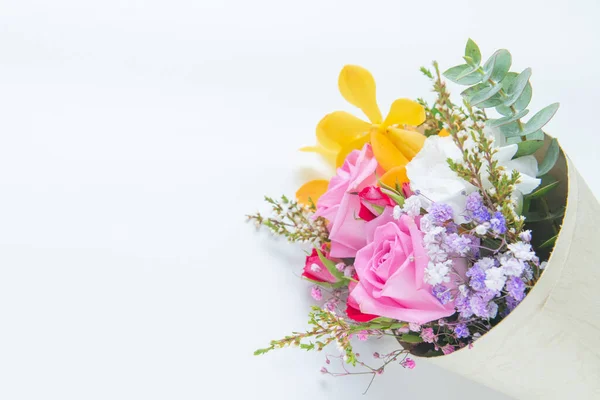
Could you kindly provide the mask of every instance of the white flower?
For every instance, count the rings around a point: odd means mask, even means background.
[[[506,277],[502,268],[491,268],[485,271],[486,275],[485,284],[488,288],[496,291],[500,291],[503,287],[506,281]]]
[[[402,212],[402,208],[398,205],[395,205],[393,209],[393,217],[395,220],[399,220]]]
[[[441,227],[434,227],[428,231],[424,236],[423,238],[423,242],[426,247],[432,244],[438,244],[444,242],[445,228]]]
[[[450,278],[449,278],[448,274],[452,265],[452,260],[448,260],[444,262],[436,263],[430,261],[427,266],[425,270],[424,281],[432,286],[446,282],[449,282]]]
[[[523,241],[526,242],[530,242],[532,238],[531,231],[532,230],[525,230],[519,234],[519,238]]]
[[[435,263],[438,262],[443,262],[447,260],[448,258],[447,252],[443,250],[438,244],[433,243],[425,247],[427,251],[429,257],[431,261]]]
[[[451,206],[455,213],[455,223],[465,223],[464,213],[466,202],[466,194],[475,191],[475,187],[461,178],[448,167],[447,159],[449,158],[457,162],[462,162],[462,153],[455,143],[452,137],[429,136],[426,140],[422,149],[406,166],[407,175],[411,182],[411,188],[423,194],[427,203],[431,201],[445,203]],[[540,180],[535,177],[537,173],[537,160],[532,156],[528,156],[512,159],[519,147],[515,144],[506,145],[505,137],[497,130],[486,129],[487,134],[495,137],[495,144],[498,148],[498,152],[494,155],[494,159],[498,161],[498,165],[504,167],[507,171],[518,170],[521,175],[521,182],[516,185],[516,189],[524,194],[530,193],[539,185]],[[482,172],[482,179],[485,189],[491,189],[491,185],[487,178],[488,174],[485,167]]]
[[[479,225],[475,228],[475,231],[477,234],[482,236],[486,234],[490,226],[491,225],[487,222],[484,223]]]
[[[435,228],[432,218],[428,213],[421,218],[420,223],[420,230],[425,233],[429,232],[430,231]]]
[[[524,263],[520,260],[514,257],[503,257],[499,260],[503,268],[505,275],[510,276],[519,276],[522,274],[525,267]]]
[[[421,210],[422,205],[421,200],[419,196],[414,195],[407,198],[404,203],[403,210],[405,213],[411,217],[415,217],[419,215]]]
[[[495,266],[495,262],[493,258],[487,257],[485,257],[477,261],[477,265],[484,271],[491,268]]]
[[[516,243],[508,245],[509,250],[513,253],[516,258],[526,261],[532,260],[535,256],[535,252],[533,252],[530,244],[522,242],[516,242]]]

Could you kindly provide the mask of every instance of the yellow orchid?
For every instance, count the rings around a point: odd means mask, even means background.
[[[364,121],[344,111],[336,111],[325,116],[316,127],[317,146],[302,147],[302,151],[315,152],[323,156],[337,167],[341,166],[351,150],[360,149],[367,143],[371,143],[375,157],[382,168],[387,172],[382,178],[386,182],[407,182],[405,166],[421,149],[426,139],[424,135],[411,129],[423,123],[426,117],[424,108],[419,104],[409,99],[401,98],[393,102],[387,115],[384,120],[377,104],[375,80],[369,71],[359,66],[347,65],[340,72],[338,83],[339,90],[346,101],[362,110],[370,122]],[[315,202],[323,192],[323,180],[308,182],[299,189],[298,193],[303,200],[309,197]]]

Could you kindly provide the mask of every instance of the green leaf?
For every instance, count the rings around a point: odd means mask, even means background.
[[[337,270],[336,265],[334,262],[328,259],[322,254],[321,250],[315,247],[316,250],[320,260],[324,265],[327,269],[331,275],[338,279],[344,280],[346,278],[343,273]]]
[[[556,187],[557,187],[560,182],[559,181],[555,181],[553,182],[541,187],[539,187],[533,192],[527,196],[531,199],[535,199],[540,198],[544,196]]]
[[[525,109],[513,115],[509,115],[498,119],[490,119],[486,121],[486,126],[492,128],[497,127],[511,123],[516,121],[528,114],[529,110]]]
[[[473,40],[469,38],[465,49],[465,57],[469,57],[475,65],[479,65],[481,61],[481,54],[480,50],[478,46]]]
[[[539,177],[549,172],[555,164],[558,158],[560,149],[558,143],[557,139],[553,138],[549,146],[543,161],[539,164],[537,177]]]
[[[538,213],[525,215],[526,218],[526,222],[531,223],[548,221],[556,219],[561,218],[564,216],[564,209],[547,215],[539,215]]]
[[[472,106],[479,106],[485,101],[490,99],[495,95],[502,89],[501,85],[496,85],[486,90],[482,90],[472,95],[471,102],[470,102]]]
[[[531,68],[527,68],[516,77],[512,82],[510,86],[507,91],[507,97],[505,100],[504,105],[509,107],[515,103],[523,93],[528,83],[532,73]]]
[[[486,62],[483,67],[485,75],[484,76],[484,80],[487,81],[490,79],[495,82],[500,82],[504,79],[508,72],[510,68],[512,61],[512,56],[508,51],[504,49],[500,49],[493,54]]]
[[[533,154],[539,149],[543,146],[544,142],[541,140],[528,140],[517,143],[518,149],[512,159],[524,156]]]
[[[532,88],[530,83],[527,84],[521,95],[516,102],[512,106],[515,110],[520,111],[526,109],[530,102],[532,97]],[[509,72],[506,76],[501,83],[506,92],[518,74],[514,72]],[[505,115],[511,115],[514,113],[509,106],[501,105],[495,108],[500,114]]]
[[[498,129],[504,134],[506,138],[516,137],[521,136],[522,131],[517,122],[513,122],[503,125],[499,126]]]
[[[470,66],[466,64],[462,64],[451,68],[445,71],[443,74],[446,78],[453,82],[464,85],[470,85],[475,84],[480,82],[482,77],[475,69]]]
[[[524,126],[524,131],[523,135],[527,135],[536,132],[546,125],[555,114],[559,107],[559,103],[554,103],[537,112]]]
[[[554,246],[555,243],[558,237],[558,234],[543,242],[539,247],[541,249],[546,248]]]
[[[409,334],[404,334],[400,336],[399,341],[407,343],[420,343],[423,341],[421,337],[419,335]]]

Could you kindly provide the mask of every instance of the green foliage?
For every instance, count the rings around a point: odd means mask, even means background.
[[[536,151],[542,147],[544,142],[541,140],[530,140],[526,141],[518,142],[518,149],[512,159],[520,157],[534,154]]]
[[[473,40],[469,39],[466,45],[464,59],[468,62],[451,68],[442,74],[448,79],[458,84],[471,86],[461,93],[463,98],[473,106],[480,108],[494,108],[505,117],[488,121],[487,126],[496,127],[503,133],[510,143],[521,141],[541,140],[545,137],[542,128],[552,119],[560,104],[554,103],[544,108],[531,117],[526,123],[520,120],[529,113],[527,109],[532,97],[532,89],[529,81],[532,73],[531,69],[527,68],[518,74],[509,70],[512,63],[512,58],[509,52],[503,49],[496,51],[481,68],[481,52]],[[558,154],[557,143],[553,141],[554,147],[550,147],[540,167],[539,177],[549,171],[556,161]],[[519,148],[520,152],[526,154],[537,145],[529,144]]]
[[[558,158],[559,154],[559,147],[557,139],[553,138],[551,142],[545,156],[544,160],[539,164],[538,171],[538,176],[542,176],[549,172],[555,164]]]

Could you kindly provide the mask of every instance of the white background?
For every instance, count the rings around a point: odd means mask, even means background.
[[[504,396],[421,362],[413,372],[393,367],[376,380],[367,397],[362,397],[368,378],[329,378],[319,374],[323,355],[287,350],[256,358],[251,353],[271,340],[305,327],[310,287],[298,278],[303,262],[303,251],[255,232],[243,215],[263,208],[262,195],[292,194],[306,176],[319,174],[303,167],[317,164],[315,159],[295,150],[314,141],[314,126],[325,113],[339,109],[354,111],[337,93],[337,73],[346,62],[370,68],[378,83],[378,96],[384,113],[394,98],[429,96],[429,83],[417,70],[436,57],[445,68],[459,63],[467,37],[475,38],[487,58],[496,48],[507,47],[514,55],[514,70],[533,67],[534,111],[556,100],[563,104],[548,130],[558,138],[596,194],[600,193],[597,116],[600,8],[597,1],[337,1],[229,0],[147,1],[0,1],[0,399],[348,399],[429,398],[501,400]]]

